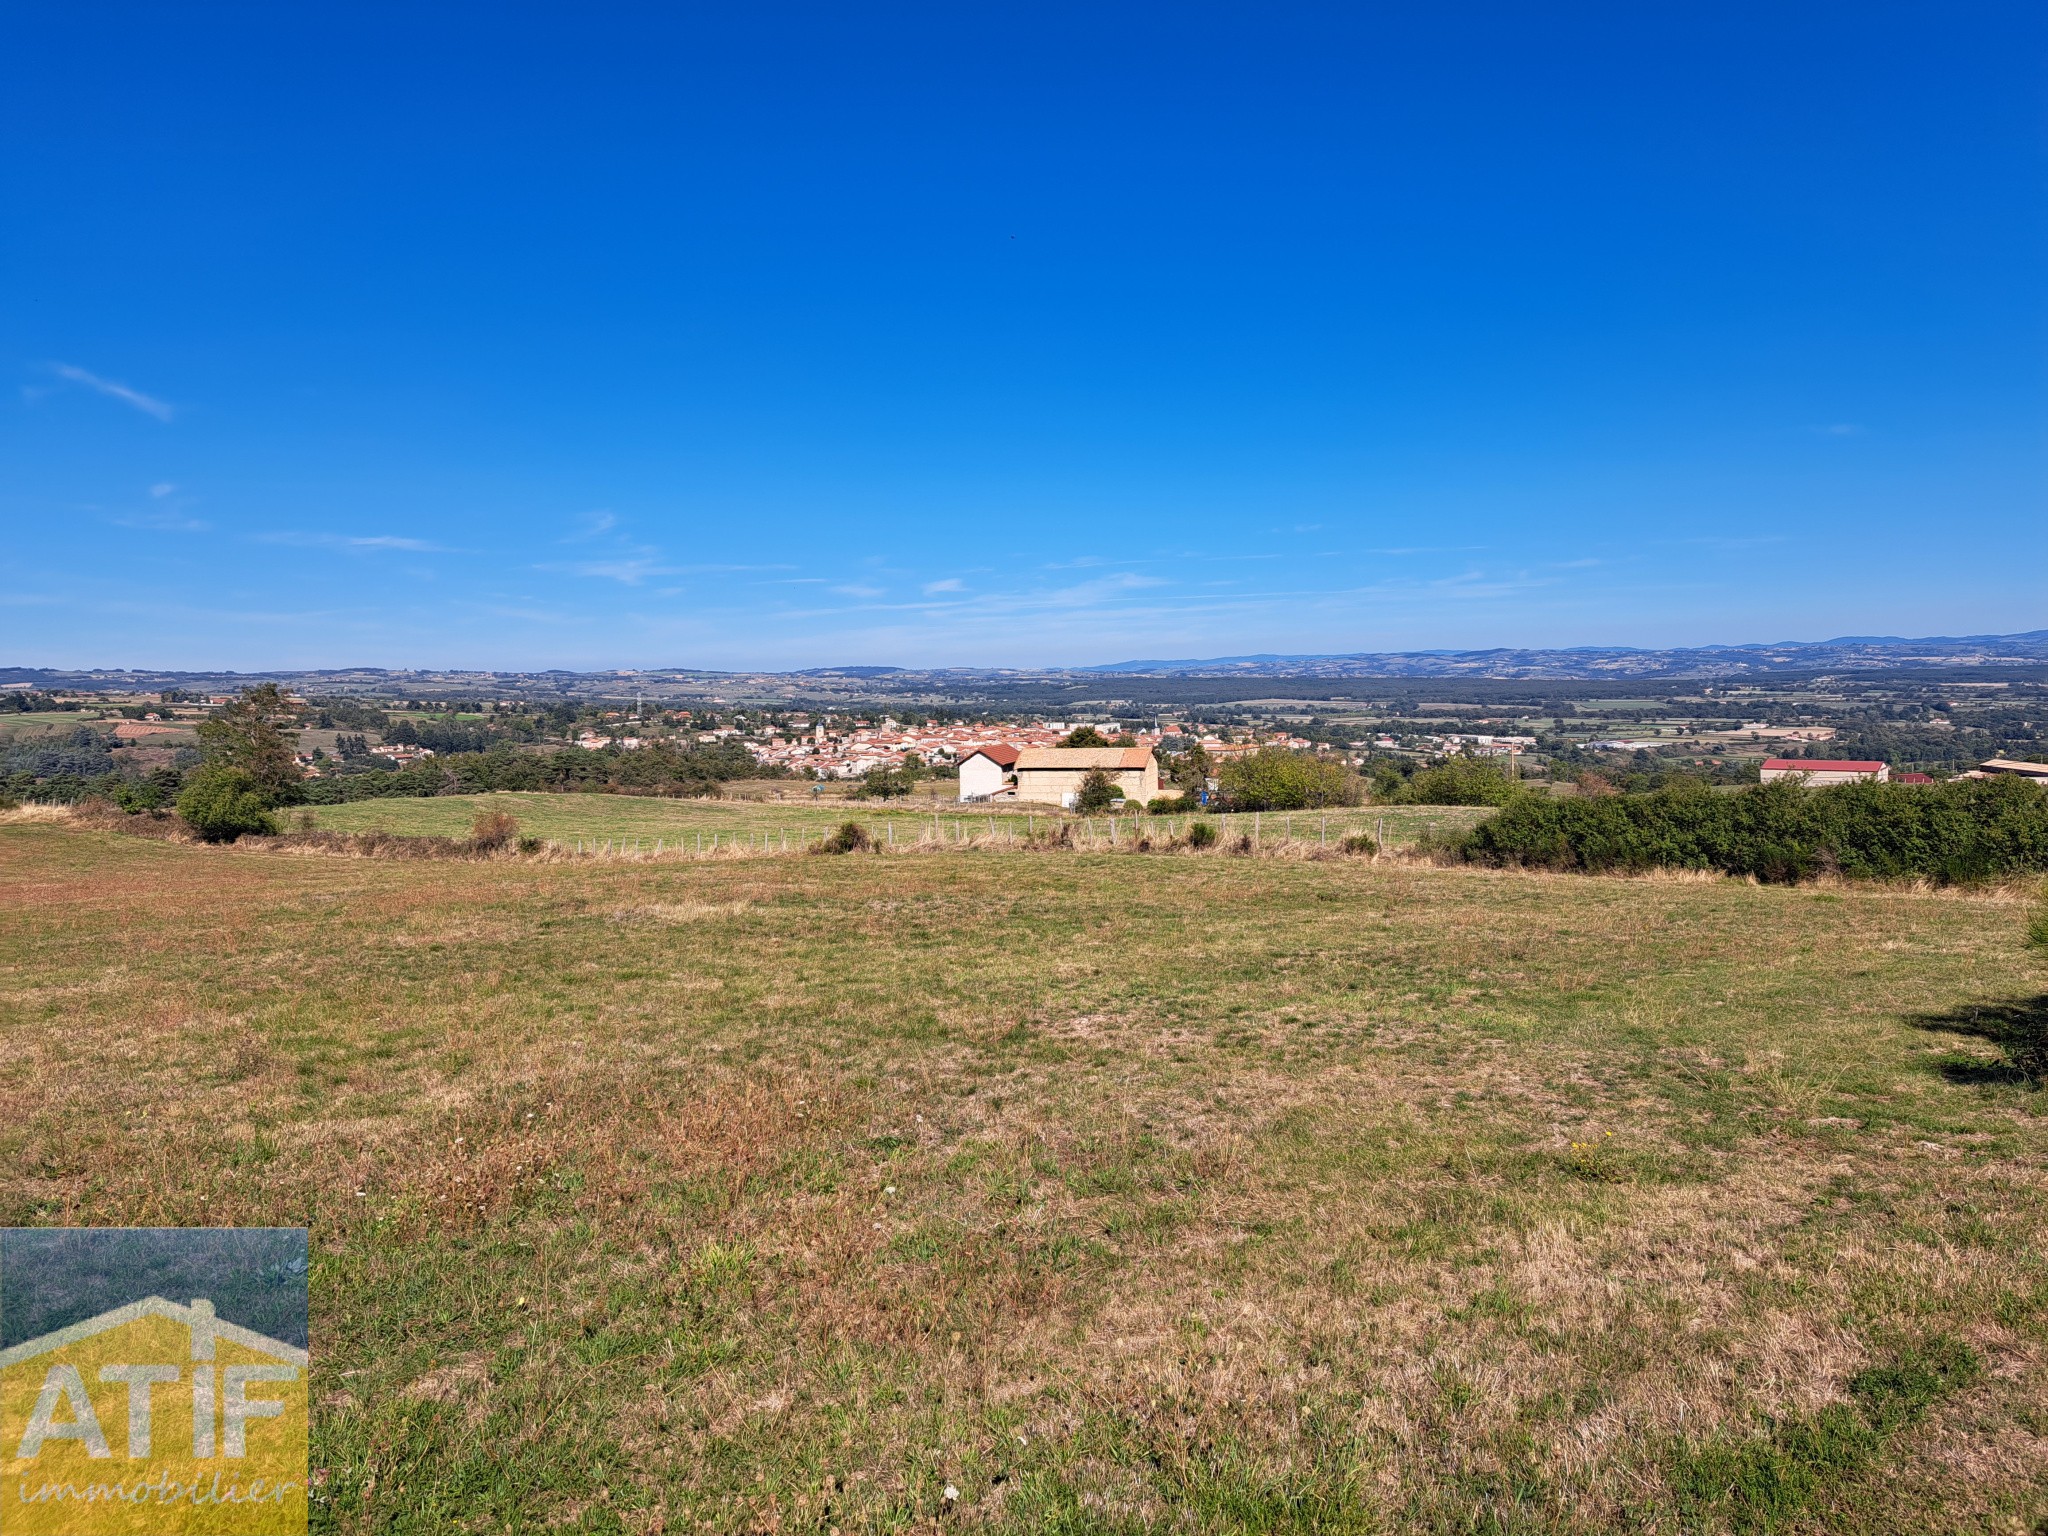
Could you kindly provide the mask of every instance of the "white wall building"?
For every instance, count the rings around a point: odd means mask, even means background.
[[[960,760],[958,798],[963,802],[986,800],[1003,789],[1020,755],[1020,750],[1013,746],[993,744],[976,748]]]

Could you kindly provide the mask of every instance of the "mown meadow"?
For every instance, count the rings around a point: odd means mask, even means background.
[[[0,1087],[0,1219],[11,1224],[304,1224],[312,1227],[316,1525],[321,1531],[2028,1532],[2048,1513],[2048,1101],[2026,1067],[2048,1021],[2048,965],[2026,949],[2027,891],[1592,877],[1360,858],[1006,851],[689,860],[392,860],[148,840],[42,813],[0,818],[0,1020],[17,1066]]]

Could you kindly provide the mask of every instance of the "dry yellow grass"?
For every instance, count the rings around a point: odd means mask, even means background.
[[[389,862],[177,845],[22,817],[0,826],[0,1007],[17,1068],[0,1087],[10,1222],[305,1222],[313,1227],[319,1519],[328,1530],[1499,1530],[2012,1530],[2048,1513],[2044,1106],[1969,1009],[2040,1007],[2008,895],[1579,879],[1348,860],[1005,853],[680,862]],[[1868,1407],[1859,1372],[1941,1346],[1978,1361],[1906,1421],[1821,1456],[1810,1432]]]

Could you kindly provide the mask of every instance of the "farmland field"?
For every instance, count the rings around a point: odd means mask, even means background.
[[[319,829],[345,831],[378,830],[409,835],[466,835],[479,808],[508,810],[528,834],[561,844],[636,838],[644,852],[660,838],[666,849],[697,847],[697,838],[771,839],[788,832],[792,842],[833,830],[851,817],[885,838],[893,825],[899,843],[931,835],[936,812],[938,836],[947,840],[1007,829],[1022,834],[1031,822],[1043,827],[1049,819],[1082,821],[1045,806],[961,806],[955,801],[880,804],[839,800],[809,804],[807,785],[791,784],[786,803],[751,799],[678,799],[596,794],[508,793],[371,800],[309,808]],[[1412,844],[1427,828],[1456,829],[1474,824],[1486,812],[1462,807],[1374,807],[1328,812],[1271,813],[1257,819],[1261,838],[1320,839],[1325,820],[1331,842],[1355,831],[1372,832],[1383,821],[1389,846]],[[1118,818],[1119,836],[1127,836],[1137,819],[1158,831],[1164,818]],[[1228,819],[1232,829],[1253,830],[1254,818],[1241,813]],[[1096,816],[1090,825],[1106,840],[1109,818]],[[1185,829],[1188,817],[1174,817],[1172,826]]]
[[[0,821],[0,1022],[17,1065],[0,1090],[0,1220],[10,1223],[311,1225],[317,1530],[374,1531],[2030,1532],[2048,1509],[2048,1102],[2015,1065],[2048,1028],[2048,977],[2023,948],[2020,894],[1545,876],[1363,860],[1042,853],[689,861],[400,861],[152,842],[25,812]],[[790,815],[731,804],[565,796],[595,815]],[[341,807],[322,814],[448,816],[458,832],[473,806],[438,799]]]
[[[40,736],[68,736],[82,725],[105,731],[111,723],[97,717],[69,711],[0,713],[0,738],[32,738]]]

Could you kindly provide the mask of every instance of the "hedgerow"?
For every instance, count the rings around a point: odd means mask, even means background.
[[[1774,882],[1791,882],[1826,873],[1869,878],[1922,878],[1944,883],[1968,882],[2048,870],[2048,791],[2020,778],[1994,778],[1915,786],[1863,783],[1809,789],[1787,780],[1729,794],[1682,782],[1649,794],[1560,800],[1519,796],[1453,845],[1458,856],[1479,863],[1592,872],[1623,872],[1665,868],[1712,870]]]

